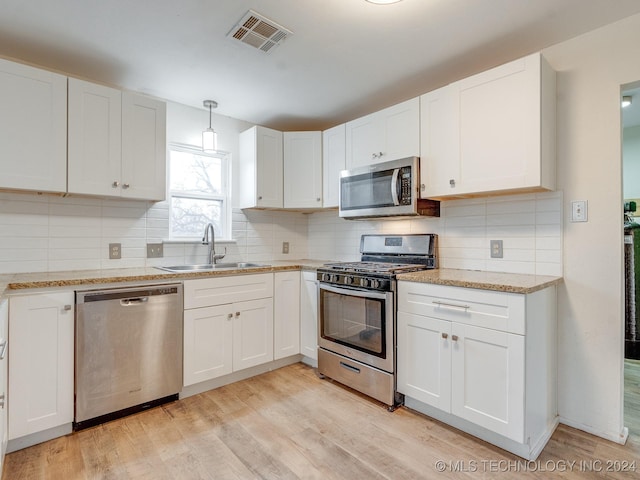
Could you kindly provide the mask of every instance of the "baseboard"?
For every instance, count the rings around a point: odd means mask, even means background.
[[[564,425],[568,426],[605,439],[623,445],[626,443],[629,433],[627,427],[623,427],[621,433],[613,433],[600,431],[591,426],[562,417],[560,417],[559,422]]]
[[[8,441],[6,453],[10,453],[41,443],[72,433],[72,423],[68,423],[63,425],[17,438]]]
[[[291,356],[239,371],[234,373],[196,384],[183,387],[179,395],[180,399],[186,398],[195,395],[226,385],[250,378],[285,366],[300,362],[304,357],[299,354]]]

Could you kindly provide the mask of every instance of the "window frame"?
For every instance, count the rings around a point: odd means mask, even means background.
[[[231,174],[231,157],[229,152],[218,150],[212,153],[204,152],[200,147],[192,145],[177,143],[168,143],[167,174],[167,195],[169,212],[168,217],[169,223],[168,240],[172,242],[195,243],[201,243],[203,237],[200,235],[196,237],[192,236],[176,236],[173,232],[173,218],[172,211],[174,198],[179,198],[203,200],[210,200],[222,202],[221,214],[221,222],[223,232],[216,231],[216,242],[232,241],[231,222],[232,215],[231,200],[231,187],[232,183]],[[171,188],[171,154],[174,151],[203,156],[204,157],[221,159],[222,195],[197,193],[183,190],[175,190]]]

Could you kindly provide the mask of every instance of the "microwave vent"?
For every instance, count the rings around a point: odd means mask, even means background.
[[[227,36],[244,44],[267,53],[282,43],[287,38],[292,35],[291,31],[270,20],[254,11],[249,10],[235,26],[231,30]]]

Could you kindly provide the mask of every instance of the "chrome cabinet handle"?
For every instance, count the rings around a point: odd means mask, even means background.
[[[7,346],[7,340],[5,340],[1,343],[0,344],[0,360],[3,360],[5,357]]]
[[[128,189],[130,186],[130,184],[126,183],[125,182],[122,186],[123,189]]]
[[[119,187],[120,184],[119,181],[114,181],[112,184],[112,188],[116,188]]]
[[[5,406],[5,395],[4,393],[0,395],[0,408],[4,408]]]
[[[459,338],[457,335],[452,335],[452,341],[457,342]]]
[[[470,307],[471,309],[470,305],[461,305],[448,303],[436,300],[436,301],[431,302],[434,304],[443,307],[448,307],[452,308],[468,310]]]
[[[72,305],[66,304],[68,305],[64,305],[63,309],[66,311],[68,311],[72,310]]]
[[[426,189],[426,188],[425,184],[421,184],[420,187],[421,191],[425,191]]]
[[[443,339],[447,339],[448,338],[448,334],[443,332],[441,335]]]

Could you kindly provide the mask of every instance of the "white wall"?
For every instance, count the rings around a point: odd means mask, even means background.
[[[623,438],[623,307],[622,232],[621,121],[620,100],[621,86],[640,79],[640,63],[638,59],[640,40],[640,16],[637,15],[547,49],[543,53],[557,73],[557,187],[564,191],[565,212],[570,213],[570,202],[574,200],[588,200],[589,221],[585,223],[564,222],[564,281],[558,291],[559,347],[559,412],[563,422],[614,440]]]
[[[624,128],[623,132],[623,199],[640,199],[640,126]]]

